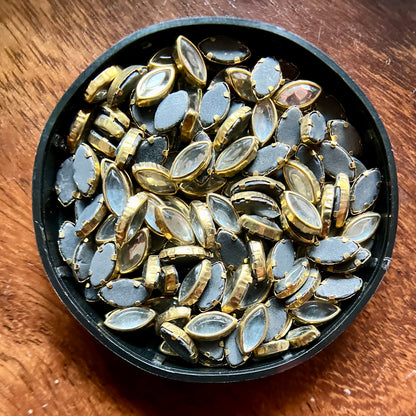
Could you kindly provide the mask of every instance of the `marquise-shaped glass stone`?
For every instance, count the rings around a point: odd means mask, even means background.
[[[141,141],[134,156],[134,163],[151,162],[159,164],[163,164],[165,162],[168,151],[168,140],[166,136],[151,136]]]
[[[253,281],[250,268],[248,264],[244,263],[233,273],[227,276],[225,288],[221,308],[223,312],[227,313],[231,313],[236,309],[240,307],[241,301],[248,289],[249,284]]]
[[[318,300],[312,300],[306,302],[302,305],[297,308],[291,310],[292,315],[294,316],[297,321],[307,324],[321,324],[327,322],[332,319],[340,313],[341,309],[337,306],[330,303]]]
[[[127,202],[128,198],[131,196],[132,192],[130,184],[125,174],[114,165],[108,168],[106,172],[105,176],[103,180],[103,187],[104,197],[108,208],[114,215],[118,217],[122,214]]]
[[[354,215],[362,213],[368,209],[373,205],[377,198],[379,193],[381,181],[381,175],[379,169],[375,168],[366,171],[361,174],[354,183],[351,189],[351,197],[350,212]]]
[[[248,136],[234,142],[223,151],[218,157],[214,168],[216,174],[224,176],[232,176],[243,169],[256,157],[258,146],[256,137]]]
[[[92,260],[96,252],[97,246],[93,241],[89,241],[88,239],[84,239],[77,247],[74,254],[74,257],[72,266],[75,278],[79,282],[84,282],[88,280],[89,276],[89,272],[91,265]]]
[[[281,199],[281,203],[282,211],[289,221],[302,232],[313,234],[317,234],[321,231],[322,223],[320,216],[314,205],[301,195],[291,191],[285,191]]]
[[[211,269],[212,267],[210,261],[205,259],[190,270],[183,280],[180,287],[178,295],[179,304],[188,306],[192,305],[197,302],[197,301],[203,292],[211,276]]]
[[[319,157],[315,150],[311,149],[308,145],[303,144],[298,147],[296,153],[295,158],[309,168],[313,173],[320,184],[323,184],[325,181],[325,173],[324,166],[322,161]]]
[[[198,301],[198,306],[201,311],[207,311],[211,309],[219,303],[222,297],[224,291],[226,279],[226,270],[224,264],[219,261],[212,264],[211,273],[211,277],[203,292]]]
[[[234,90],[239,97],[245,101],[252,102],[256,102],[257,100],[253,92],[251,82],[251,73],[247,70],[243,68],[235,67],[231,67],[226,69],[226,81]]]
[[[252,175],[256,176],[261,175],[268,175],[274,172],[282,167],[288,156],[291,148],[287,145],[282,143],[273,143],[270,145],[268,145],[258,150],[255,158],[253,162],[244,170],[247,175]]]
[[[142,283],[137,280],[133,279],[122,278],[110,282],[100,289],[99,294],[100,298],[105,302],[115,307],[124,308],[135,306],[140,306],[147,298],[149,294],[148,291]]]
[[[156,217],[156,223],[162,231],[166,238],[170,239],[174,239],[182,242],[185,244],[193,244],[195,240],[194,235],[191,224],[187,218],[180,212],[175,209],[168,207],[157,207],[155,211]]]
[[[290,148],[296,148],[299,144],[301,140],[300,135],[300,121],[302,117],[302,113],[300,109],[295,106],[291,106],[284,112],[278,124],[276,134],[276,138],[278,142],[286,144],[290,146]]]
[[[266,335],[263,342],[268,342],[272,340],[276,340],[284,336],[291,326],[292,320],[287,311],[283,302],[272,296],[265,304],[269,320]]]
[[[279,226],[275,223],[269,219],[263,218],[257,215],[249,215],[243,214],[239,219],[241,226],[251,233],[263,238],[274,241],[277,241],[281,239],[283,233]]]
[[[204,129],[212,129],[225,119],[228,113],[230,105],[230,91],[228,85],[224,82],[215,83],[211,88],[209,88],[202,98],[199,110],[201,124]]]
[[[293,245],[290,239],[283,239],[278,241],[270,251],[268,255],[267,262],[267,267],[268,275],[269,279],[275,279],[273,280],[283,279],[285,275],[293,266],[295,259],[295,254]]]
[[[276,128],[278,119],[276,108],[273,102],[268,98],[258,101],[253,110],[251,122],[251,127],[253,135],[257,137],[260,143],[260,146],[264,145],[272,136]]]
[[[140,163],[134,164],[132,168],[132,172],[134,176],[137,181],[144,189],[157,194],[171,195],[175,193],[177,188],[174,182],[171,180],[168,169],[161,165],[156,164],[151,162],[144,162]]]
[[[113,242],[109,242],[99,247],[95,253],[91,261],[89,275],[90,273],[90,282],[93,287],[97,287],[103,284],[107,281],[111,279],[117,271],[116,266],[116,247]]]
[[[344,237],[330,237],[320,241],[315,245],[311,246],[308,251],[308,257],[313,261],[319,264],[326,265],[332,265],[346,261],[356,254],[360,247],[359,244],[352,240]]]
[[[218,231],[216,238],[216,242],[219,248],[220,255],[226,266],[235,269],[242,265],[245,259],[248,258],[248,252],[243,241],[231,232],[223,229]]]
[[[222,312],[214,311],[212,312],[205,312],[198,315],[191,319],[185,327],[184,330],[194,339],[209,341],[218,340],[228,335],[233,331],[237,324],[237,319],[228,314]]]
[[[200,245],[206,248],[212,248],[214,244],[215,240],[215,225],[210,212],[206,204],[200,201],[192,201],[190,205],[190,222],[195,235]]]
[[[290,341],[290,346],[293,348],[297,348],[302,347],[307,345],[316,339],[320,336],[320,331],[313,325],[306,325],[294,329],[288,332],[286,336],[286,340]]]
[[[328,140],[324,140],[321,144],[318,152],[322,159],[324,164],[325,172],[331,177],[336,178],[337,174],[342,173],[346,174],[351,182],[355,177],[355,165],[351,157],[346,150],[336,143]]]
[[[367,212],[350,218],[346,223],[342,232],[342,235],[355,241],[360,244],[370,238],[375,232],[379,224],[381,216],[375,212]]]
[[[283,171],[286,182],[289,189],[303,196],[312,203],[315,204],[320,200],[321,192],[319,183],[312,171],[302,163],[295,160],[291,160],[283,167]]]
[[[160,102],[155,113],[154,122],[155,129],[160,133],[167,132],[171,130],[182,121],[189,106],[189,99],[188,94],[185,90],[180,90],[170,94]]]
[[[188,219],[190,218],[190,209],[189,205],[180,198],[175,196],[165,196],[161,195],[160,198],[163,202],[163,203],[169,207],[173,208],[180,212]]]
[[[296,80],[298,81],[293,81],[286,84],[281,88],[278,91],[273,98],[273,101],[280,107],[285,109],[291,106],[296,106],[301,109],[309,106],[317,99],[320,94],[322,90],[320,86],[313,82],[301,80]]]
[[[247,354],[242,354],[242,353],[237,342],[238,326],[225,340],[225,354],[227,362],[230,367],[235,368],[245,363],[250,356]]]
[[[250,57],[251,53],[247,46],[240,41],[221,35],[220,35],[207,38],[200,42],[198,46],[200,50],[206,59],[212,62],[225,65],[231,65],[241,63]]]
[[[231,198],[231,201],[237,211],[249,215],[257,215],[261,217],[272,218],[277,218],[280,214],[280,210],[275,200],[267,195],[260,192],[251,191],[247,191],[234,194]]]
[[[325,137],[326,131],[326,121],[322,114],[317,111],[312,111],[304,116],[301,120],[301,124],[300,128],[301,132],[301,140],[305,143],[311,145],[317,145],[323,141]]]
[[[183,36],[179,36],[176,41],[175,61],[178,68],[190,82],[202,87],[205,86],[207,79],[207,70],[202,56],[197,48],[190,40]]]
[[[270,96],[276,91],[280,84],[282,77],[279,62],[275,59],[271,57],[267,57],[265,58],[261,58],[256,64],[252,71],[251,77],[253,90],[256,97],[260,100]]]
[[[149,249],[150,240],[149,239],[149,230],[145,228],[141,230],[132,238],[121,247],[119,248],[118,253],[118,262],[120,270],[120,273],[128,273],[133,271],[137,269],[138,267],[145,259]]]
[[[267,342],[262,343],[261,345],[254,350],[254,358],[258,360],[276,356],[281,354],[289,349],[290,344],[287,340],[283,339],[274,340]]]
[[[246,308],[264,301],[267,297],[273,282],[266,278],[262,280],[256,280],[249,284],[246,292],[242,298],[240,304],[239,308],[244,309]]]
[[[208,165],[212,156],[212,144],[209,142],[195,142],[197,143],[192,143],[184,148],[176,157],[172,165],[170,172],[171,178],[176,181],[187,180],[191,180],[198,176]]]
[[[338,120],[330,120],[328,123],[329,135],[332,141],[336,142],[344,148],[349,154],[357,157],[361,156],[363,149],[361,139],[357,131],[350,123],[343,120],[336,119]]]
[[[284,298],[291,295],[299,289],[305,282],[308,276],[310,268],[310,265],[307,259],[303,257],[297,259],[294,263],[292,267],[285,276],[285,278],[280,280],[275,283],[274,291],[276,298]]]
[[[85,196],[89,197],[94,193],[100,178],[100,167],[98,159],[91,147],[84,143],[77,148],[75,153],[73,165],[73,179],[76,184],[79,191]]]
[[[161,327],[160,333],[162,337],[166,342],[180,357],[189,362],[195,364],[198,360],[198,351],[196,346],[193,340],[189,336],[186,332],[179,327],[169,322],[164,322]]]
[[[221,227],[235,233],[239,233],[241,231],[241,227],[238,220],[238,216],[233,207],[229,199],[221,195],[213,193],[209,193],[207,196],[207,204],[210,210],[212,217],[219,227]]]
[[[324,280],[321,284],[316,291],[315,296],[320,299],[323,299],[329,301],[341,301],[349,298],[356,294],[361,288],[363,283],[362,279],[358,277],[354,276],[349,277],[339,276],[331,276]]]
[[[60,168],[57,173],[56,178],[55,188],[58,196],[58,199],[63,206],[67,206],[73,202],[75,197],[78,193],[77,186],[73,178],[73,164],[74,162],[72,157],[68,157],[62,164]]]
[[[321,276],[318,269],[311,267],[306,280],[304,284],[293,294],[289,297],[285,299],[285,304],[286,308],[290,309],[298,307],[307,301],[311,298],[318,287],[321,281]]]
[[[69,221],[65,221],[61,226],[59,230],[58,247],[63,260],[69,264],[71,264],[73,260],[75,250],[77,246],[80,242],[80,238],[76,235],[75,228],[75,224]]]
[[[172,89],[174,84],[175,72],[174,68],[166,65],[165,67],[157,68],[146,73],[140,80],[137,85],[135,94],[136,104],[139,106],[149,106],[157,103],[167,96]]]
[[[149,61],[148,66],[153,69],[153,68],[166,66],[169,65],[175,65],[175,63],[173,57],[173,51],[172,47],[169,46],[161,49],[155,53]]]
[[[156,315],[156,312],[148,308],[142,307],[131,307],[123,309],[117,309],[107,314],[104,323],[104,325],[113,330],[124,332],[128,332],[137,330],[145,327],[149,325],[154,319]]]
[[[102,224],[97,231],[95,238],[97,244],[102,244],[110,241],[114,241],[115,239],[115,225],[117,221],[118,218],[112,215],[111,215],[107,217],[107,218]]]
[[[262,343],[266,335],[268,326],[268,315],[266,307],[262,303],[254,305],[246,310],[240,322],[237,339],[240,349],[243,354],[246,354],[252,351]]]

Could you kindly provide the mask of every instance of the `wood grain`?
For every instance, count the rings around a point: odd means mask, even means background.
[[[101,1],[11,0],[0,2],[0,264],[0,415],[181,415],[185,414],[214,415],[339,415],[410,416],[416,414],[416,319],[415,239],[416,147],[414,134],[416,130],[416,3],[411,0],[350,1],[288,0],[284,2],[245,0],[188,1],[176,0]],[[88,65],[111,45],[133,31],[154,23],[175,18],[200,15],[229,15],[258,20],[281,26],[303,37],[324,51],[344,69],[365,92],[381,116],[395,150],[400,190],[400,219],[393,261],[377,293],[355,322],[324,352],[302,365],[288,372],[261,380],[230,385],[196,385],[169,381],[140,372],[115,357],[93,339],[70,315],[54,293],[47,279],[37,252],[31,217],[31,174],[37,144],[45,122],[62,94]]]

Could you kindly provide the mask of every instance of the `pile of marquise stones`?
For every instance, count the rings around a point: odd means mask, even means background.
[[[251,357],[257,360],[275,356],[290,348],[303,348],[321,335],[317,328],[340,314],[339,302],[354,296],[362,285],[362,279],[352,274],[368,261],[380,215],[370,210],[378,195],[381,178],[378,168],[367,169],[359,159],[363,154],[362,142],[356,129],[346,121],[343,106],[332,96],[325,96],[320,86],[309,80],[300,80],[296,66],[269,56],[253,58],[248,48],[239,41],[222,36],[206,38],[197,45],[180,35],[173,46],[157,51],[146,65],[106,67],[90,82],[70,128],[66,143],[68,154],[57,172],[56,189],[59,201],[71,215],[60,227],[58,243],[61,255],[72,270],[76,281],[84,285],[86,301],[110,305],[103,324],[113,331],[139,331],[145,337],[160,336],[159,352],[206,366],[241,366]],[[244,61],[253,62],[250,68],[241,65]]]

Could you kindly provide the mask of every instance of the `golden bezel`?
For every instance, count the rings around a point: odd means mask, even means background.
[[[161,272],[160,260],[158,255],[150,255],[147,257],[146,270],[146,274],[142,277],[144,277],[144,286],[149,289],[153,290],[156,284],[158,278]]]
[[[360,244],[365,241],[366,241],[373,236],[379,224],[381,218],[380,214],[372,211],[368,211],[363,213],[349,218],[345,223],[342,231],[341,236],[345,236],[345,235],[348,230],[348,228],[352,226],[357,222],[367,217],[373,217],[377,218],[377,223],[373,231],[370,235],[367,236],[365,240],[359,240],[355,239],[353,240]]]
[[[104,114],[101,114],[97,116],[97,117],[94,121],[94,125],[116,139],[119,140],[124,136],[125,132],[124,128],[122,126],[109,116]]]
[[[310,274],[310,266],[308,260],[305,259],[301,264],[304,268],[304,272],[300,271],[298,275],[296,275],[296,280],[289,282],[288,277],[290,276],[290,272],[287,272],[283,280],[286,289],[278,293],[274,293],[277,299],[283,299],[291,295],[301,288],[306,281]]]
[[[189,335],[195,340],[208,341],[215,341],[223,338],[231,333],[236,327],[238,322],[236,318],[230,315],[223,312],[217,311],[209,311],[207,312],[203,312],[195,316],[185,325],[184,330]],[[222,329],[222,330],[215,334],[215,336],[211,335],[210,337],[202,336],[197,333],[190,331],[189,327],[195,319],[200,319],[204,316],[216,316],[214,315],[225,317],[230,320],[230,325]]]
[[[339,173],[336,178],[334,187],[336,193],[336,189],[339,188],[340,190],[340,198],[338,211],[333,211],[333,216],[335,220],[335,227],[340,228],[344,226],[347,217],[349,212],[350,200],[350,183],[347,175],[343,173]]]
[[[155,209],[155,216],[156,224],[160,229],[165,237],[169,240],[174,240],[172,241],[177,242],[180,244],[185,244],[189,245],[194,244],[195,240],[195,236],[194,235],[192,226],[188,218],[179,211],[174,208],[166,206],[160,206],[162,207],[157,206]],[[192,241],[187,241],[180,238],[166,223],[163,213],[164,210],[170,210],[181,217],[183,221],[187,223],[192,233],[193,239]]]
[[[247,308],[242,317],[238,326],[237,333],[237,343],[239,347],[242,354],[247,354],[251,352],[257,348],[262,342],[267,332],[268,324],[269,320],[267,310],[263,303],[258,303]],[[246,324],[255,313],[259,311],[259,310],[263,310],[264,315],[265,319],[265,325],[263,333],[258,342],[256,346],[247,351],[244,350],[244,333]]]
[[[82,228],[76,232],[76,235],[81,238],[85,238],[99,225],[104,218],[107,213],[107,209],[103,195],[97,201],[99,204],[94,216],[88,221],[84,221],[82,224]]]
[[[171,247],[161,250],[159,254],[159,257],[162,262],[174,261],[178,259],[182,259],[188,256],[196,257],[201,260],[207,258],[211,258],[213,255],[202,247],[193,245],[187,245],[185,246],[181,246]]]
[[[251,239],[248,242],[249,255],[250,253],[253,260],[250,262],[252,270],[258,282],[262,281],[267,277],[267,273],[266,258],[264,248],[262,242],[257,240]]]
[[[220,227],[236,234],[239,234],[241,231],[241,225],[238,221],[239,216],[238,215],[229,198],[228,198],[223,195],[212,192],[208,192],[206,196],[206,205],[208,208],[211,214],[211,216],[214,222]],[[209,199],[212,195],[213,196],[223,201],[229,208],[231,210],[235,213],[235,218],[237,219],[237,223],[239,227],[239,229],[237,230],[233,230],[228,228],[224,225],[215,220],[215,216],[213,212],[209,203]]]
[[[299,292],[295,294],[296,300],[295,300],[289,304],[285,305],[287,309],[292,309],[296,308],[300,306],[312,297],[315,292],[319,286],[321,281],[321,276],[318,270],[313,268],[312,267],[307,279],[314,279],[313,285],[311,285],[311,286],[307,292],[303,293],[303,294]]]
[[[137,269],[143,262],[146,258],[149,250],[150,244],[150,232],[148,228],[143,228],[139,230],[138,231],[134,237],[138,236],[141,232],[144,235],[146,246],[142,256],[141,257],[137,262],[126,269],[122,269],[120,265],[119,256],[120,256],[123,249],[125,249],[126,244],[127,244],[133,240],[131,238],[129,242],[120,247],[120,246],[116,245],[117,249],[117,262],[119,269],[120,274],[126,274],[131,272]]]
[[[320,336],[320,331],[313,325],[309,325],[307,326],[303,326],[296,328],[291,331],[286,335],[286,339],[289,341],[291,348],[297,348],[305,346]],[[305,332],[300,332],[305,330],[306,328],[308,330]],[[299,332],[299,334],[296,333]],[[295,334],[295,336],[292,335]]]
[[[161,341],[163,342],[159,345],[158,350],[161,353],[165,355],[175,357],[179,357],[179,356],[169,345],[166,341]]]
[[[102,105],[100,108],[103,115],[105,115],[120,125],[125,129],[128,129],[130,125],[130,118],[122,111],[119,108],[115,107],[111,107],[107,105]]]
[[[320,212],[322,224],[322,230],[320,236],[325,237],[328,233],[331,225],[332,219],[332,213],[334,204],[335,192],[335,188],[333,184],[325,184],[322,195],[320,208]]]
[[[262,359],[270,357],[283,352],[289,349],[290,345],[289,341],[285,339],[279,339],[277,340],[272,340],[266,343],[264,343],[257,347],[253,352],[253,357],[256,359]]]
[[[215,237],[216,231],[213,219],[210,211],[207,205],[201,201],[195,200],[190,203],[190,213],[193,211],[196,215],[196,217],[202,230],[204,240],[200,242],[195,232],[194,234],[196,238],[201,245],[205,248],[210,249],[214,247],[215,243]]]
[[[84,132],[92,114],[92,110],[79,110],[70,128],[69,134],[67,137],[66,142],[68,149],[71,154],[75,153],[79,143],[81,140]]]
[[[317,84],[311,81],[307,80],[297,80],[295,81],[291,81],[279,88],[272,98],[273,101],[277,107],[283,110],[287,110],[290,106],[283,105],[278,102],[278,100],[281,94],[294,85],[299,85],[303,84],[310,85],[318,89],[319,91],[314,99],[309,101],[302,105],[296,105],[299,109],[303,110],[311,106],[318,98],[322,91],[322,88]]]
[[[251,130],[252,134],[256,137],[257,137],[259,142],[259,146],[262,147],[268,142],[273,135],[277,127],[278,123],[278,116],[276,108],[272,100],[268,97],[267,97],[257,102],[252,111],[251,124],[250,122]],[[265,140],[261,141],[260,140],[257,135],[253,120],[254,120],[254,115],[259,105],[265,103],[265,102],[269,102],[270,104],[270,108],[272,108],[273,116],[272,115],[273,127],[271,131],[271,132]]]
[[[312,204],[316,204],[320,201],[321,197],[321,190],[320,185],[318,181],[313,173],[307,166],[300,162],[295,160],[289,160],[283,167],[283,173],[287,184],[290,190],[298,193],[291,185],[288,179],[288,175],[285,168],[287,167],[297,169],[297,171],[301,173],[304,179],[309,186],[313,197],[313,199],[308,201],[312,203]]]
[[[144,134],[142,130],[137,128],[130,128],[126,133],[123,138],[118,147],[115,156],[115,163],[118,168],[123,169],[127,163],[129,163],[131,159],[135,154],[138,146],[142,139],[144,138]]]
[[[115,330],[119,332],[129,332],[144,328],[150,325],[154,319],[156,315],[156,312],[149,308],[141,306],[140,307],[136,306],[127,308],[120,309],[118,308],[111,311],[106,314],[105,315],[104,325],[111,329]],[[150,315],[146,321],[139,326],[129,329],[121,329],[113,326],[107,322],[109,318],[113,315],[119,313],[124,313],[121,311],[125,311],[133,308],[137,308],[144,309],[150,312]]]
[[[287,220],[291,223],[298,229],[303,232],[307,234],[311,234],[315,235],[321,233],[322,225],[321,219],[319,214],[315,206],[303,196],[295,192],[290,191],[283,192],[280,200],[281,204],[281,209]],[[314,212],[317,219],[319,219],[320,226],[318,227],[308,223],[302,218],[298,216],[295,209],[291,205],[288,201],[288,197],[290,194],[294,195],[299,198],[303,199],[311,208]]]
[[[285,233],[287,233],[290,238],[291,239],[297,242],[298,242],[309,245],[314,243],[316,240],[316,236],[311,234],[305,233],[299,234],[300,230],[294,230],[292,226],[288,221],[284,214],[282,213],[280,217],[280,222],[283,229]]]
[[[292,309],[291,314],[293,316],[296,321],[305,324],[315,324],[313,325],[325,323],[331,320],[341,312],[341,310],[338,306],[331,302],[328,302],[323,300],[320,302],[330,305],[335,308],[335,311],[329,316],[324,320],[322,320],[316,321],[303,319],[303,318],[296,315]],[[298,307],[303,305],[305,302],[298,306]],[[292,308],[295,309],[297,308]]]
[[[84,98],[87,103],[92,103],[95,97],[99,91],[107,87],[122,70],[121,66],[114,66],[109,67],[104,70],[93,79],[89,84],[84,94]]]
[[[172,296],[176,291],[179,288],[180,284],[178,281],[178,275],[175,266],[171,265],[166,265],[161,268],[161,270],[164,276],[164,287],[162,291],[163,295]]]
[[[226,179],[217,175],[209,176],[209,179],[202,184],[201,184],[196,181],[187,182],[183,182],[179,184],[179,189],[186,195],[193,198],[203,198],[209,192],[215,192],[222,188],[226,182]]]
[[[143,217],[143,221],[145,216],[147,207],[147,194],[143,192],[140,192],[128,198],[126,205],[115,226],[115,232],[116,242],[121,246],[128,242],[127,238],[129,229],[136,215],[142,210],[144,210]],[[134,236],[132,234],[131,238]]]
[[[225,78],[226,82],[230,85],[239,97],[244,101],[248,101],[253,103],[257,101],[257,99],[254,94],[252,90],[251,83],[251,72],[245,68],[241,67],[229,67],[225,69]],[[244,73],[247,77],[248,83],[247,81],[248,90],[247,88],[248,94],[246,95],[242,94],[235,84],[233,78],[233,73],[237,72]]]
[[[146,190],[154,193],[158,195],[171,195],[175,194],[177,190],[177,186],[175,182],[171,180],[168,169],[161,165],[157,164],[153,162],[141,162],[133,165],[132,169],[132,173],[135,178],[140,185]],[[154,189],[150,186],[148,182],[138,180],[135,173],[147,173],[149,176],[153,173],[157,174],[164,179],[166,184],[173,189],[168,192],[159,192]]]
[[[246,214],[240,215],[239,221],[243,228],[247,229],[249,233],[254,234],[259,236],[273,241],[277,241],[281,239],[283,232],[280,228],[271,227],[266,224],[262,223],[252,216]]]
[[[98,133],[93,130],[91,130],[88,136],[88,141],[91,146],[102,153],[111,158],[114,158],[116,154],[116,146],[113,145],[106,137],[102,136]]]
[[[195,282],[191,288],[183,298],[181,301],[179,298],[179,305],[184,306],[190,306],[194,304],[198,300],[205,288],[211,276],[211,264],[210,260],[204,259],[201,263],[201,269],[199,273]]]

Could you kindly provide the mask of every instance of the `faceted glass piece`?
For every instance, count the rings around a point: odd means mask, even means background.
[[[263,244],[261,240],[250,239],[248,242],[248,247],[250,263],[252,270],[254,276],[258,282],[262,281],[266,278],[267,274],[266,267],[266,258]]]
[[[107,283],[106,285],[99,290],[99,297],[105,302],[114,307],[125,308],[135,306],[140,306],[147,298],[149,294],[148,291],[140,281],[133,279],[122,278]]]
[[[213,193],[209,193],[207,196],[206,202],[212,216],[212,217],[219,227],[221,227],[235,233],[239,233],[241,231],[241,227],[238,221],[238,216],[233,207],[229,199],[221,195]]]
[[[202,127],[207,130],[212,129],[219,125],[224,120],[228,113],[230,105],[230,91],[228,85],[224,82],[219,82],[210,87],[203,96],[199,107],[200,119]]]
[[[330,237],[318,242],[308,250],[308,257],[313,261],[319,264],[326,265],[331,265],[344,262],[356,254],[360,247],[359,244],[352,240],[344,237]]]
[[[205,312],[198,315],[191,319],[185,327],[184,330],[194,339],[205,341],[211,341],[218,340],[228,335],[233,331],[237,324],[237,319],[225,313],[217,311]]]
[[[170,207],[175,209],[180,212],[188,219],[190,218],[190,208],[187,203],[184,202],[181,198],[174,196],[165,196],[161,195],[160,198],[163,202],[166,205]]]
[[[258,102],[255,106],[253,110],[251,121],[251,128],[253,135],[257,137],[259,141],[260,146],[263,146],[272,136],[277,126],[278,118],[276,108],[274,104],[270,99],[266,98]]]
[[[75,224],[69,221],[65,221],[61,226],[59,230],[58,245],[59,251],[64,261],[71,265],[73,259],[75,250],[81,239],[76,235],[75,230]]]
[[[267,342],[262,343],[261,345],[254,350],[254,359],[263,359],[276,356],[289,349],[290,344],[287,340],[283,339],[274,340]]]
[[[316,298],[322,299],[328,301],[340,301],[345,300],[353,296],[361,289],[363,282],[359,277],[353,276],[349,277],[339,276],[331,276],[324,280],[321,284],[317,289],[315,294]]]
[[[249,49],[242,42],[222,35],[218,35],[204,39],[198,44],[199,49],[206,59],[212,62],[225,65],[234,65],[242,62],[249,58],[251,54]]]
[[[194,142],[185,147],[176,157],[172,165],[170,172],[171,178],[176,181],[191,180],[197,177],[208,165],[212,156],[212,144],[209,142]]]
[[[154,69],[160,67],[169,66],[174,66],[175,64],[173,57],[173,48],[171,47],[165,47],[155,53],[149,61],[147,66],[151,69]]]
[[[322,223],[318,212],[314,205],[301,195],[291,191],[286,191],[282,194],[281,201],[281,205],[282,211],[287,219],[296,227],[303,232],[313,234],[317,234],[321,233]]]
[[[350,211],[352,215],[360,214],[369,209],[375,202],[378,196],[380,188],[381,180],[381,175],[379,169],[375,168],[366,171],[361,174],[354,183],[351,188],[351,198]]]
[[[249,284],[253,281],[250,268],[248,264],[244,263],[233,273],[227,277],[226,282],[223,298],[221,302],[221,310],[226,313],[231,313],[236,309],[240,307],[240,303],[248,289]]]
[[[195,235],[198,241],[203,247],[208,248],[213,248],[215,241],[215,233],[216,231],[214,222],[210,212],[206,204],[200,201],[195,200],[191,202],[190,207],[190,222]]]
[[[211,273],[211,277],[208,283],[198,301],[198,306],[200,310],[204,312],[209,310],[216,306],[220,301],[222,297],[224,291],[226,279],[226,275],[227,276],[225,267],[222,262],[219,261],[212,264]]]
[[[240,98],[245,101],[252,102],[258,101],[253,92],[251,81],[251,73],[244,68],[238,67],[230,67],[225,70],[225,77],[226,81],[233,89]]]
[[[291,106],[296,106],[302,109],[307,107],[311,105],[319,96],[322,90],[320,86],[313,82],[309,81],[301,80],[296,80],[298,81],[293,81],[286,84],[281,88],[278,91],[273,98],[273,100],[277,106],[283,108],[281,109],[286,109]]]
[[[232,269],[236,269],[241,266],[246,258],[248,258],[248,252],[243,241],[230,231],[221,228],[218,232],[215,240],[221,257],[227,267]]]
[[[303,196],[312,203],[315,204],[320,200],[321,194],[319,183],[312,171],[302,163],[294,160],[289,160],[283,168],[283,171],[286,182],[289,189]]]
[[[150,241],[149,238],[149,230],[145,228],[137,232],[135,236],[125,243],[118,251],[118,262],[121,274],[129,273],[137,269],[139,265],[143,262],[147,255],[149,248]]]
[[[272,340],[276,340],[282,337],[286,334],[290,327],[292,323],[292,318],[288,313],[283,302],[272,296],[265,304],[267,310],[267,314],[269,319],[268,326],[264,342],[268,342]]]
[[[56,178],[55,189],[58,196],[59,201],[63,206],[67,206],[71,204],[78,195],[77,185],[74,181],[73,176],[73,158],[69,156],[62,164],[60,168],[57,173]]]
[[[183,280],[178,293],[179,304],[188,306],[192,305],[197,302],[197,301],[203,292],[211,276],[211,262],[208,260],[204,260],[198,264],[190,270]]]
[[[93,257],[91,261],[89,273],[90,277],[90,282],[93,287],[97,287],[102,285],[113,278],[117,272],[116,251],[116,246],[112,241],[101,246],[99,246]]]
[[[252,71],[251,77],[251,81],[254,93],[258,100],[261,100],[274,94],[280,85],[282,79],[280,67],[279,63],[276,59],[269,57],[261,58],[256,64]]]
[[[378,213],[370,211],[353,217],[348,220],[345,225],[342,232],[342,236],[349,238],[355,241],[359,244],[367,240],[372,237],[376,230],[379,224],[381,216]]]
[[[249,353],[259,346],[263,341],[267,332],[268,324],[268,316],[266,307],[261,303],[257,305],[254,305],[246,310],[242,318],[238,327],[237,341],[241,351],[244,354]]]
[[[350,123],[343,120],[329,120],[328,125],[329,135],[331,140],[334,141],[344,148],[349,154],[358,157],[362,156],[362,151],[363,149],[361,139],[357,131]]]
[[[258,280],[254,281],[248,285],[248,288],[240,302],[239,309],[244,309],[246,308],[264,301],[267,297],[273,282],[266,278],[260,281]]]
[[[190,40],[183,36],[179,36],[176,40],[176,47],[174,51],[174,57],[176,65],[179,70],[190,83],[195,84],[202,87],[205,86],[207,79],[207,70],[202,56],[197,48]]]
[[[300,121],[302,117],[302,113],[300,109],[295,106],[291,106],[282,115],[277,127],[276,136],[277,141],[281,143],[287,144],[292,149],[297,148],[297,147],[301,141],[300,134]]]
[[[302,305],[296,308],[291,310],[292,315],[294,316],[296,320],[302,323],[309,324],[321,324],[327,322],[332,319],[340,313],[341,309],[337,306],[330,303],[318,300],[312,300],[306,302]]]
[[[154,120],[154,125],[156,130],[161,133],[170,131],[182,121],[189,106],[189,99],[188,94],[185,90],[180,90],[170,94],[161,101],[156,110]]]
[[[135,178],[140,185],[146,190],[158,194],[171,195],[175,193],[177,188],[175,183],[170,179],[169,171],[163,166],[150,162],[135,163],[132,168],[132,172]]]
[[[288,332],[286,336],[286,340],[288,340],[290,344],[291,348],[297,348],[302,347],[307,345],[316,339],[320,336],[320,331],[313,325],[305,325],[307,326],[302,326],[294,329]]]
[[[335,226],[338,228],[343,227],[348,214],[350,203],[350,184],[347,175],[343,173],[339,173],[336,178],[334,186],[334,195],[333,216],[335,220]]]
[[[188,220],[183,214],[176,210],[172,208],[168,207],[156,207],[155,212],[156,223],[163,233],[168,240],[173,239],[183,243],[184,244],[193,244],[195,240],[194,239],[194,235],[191,224]]]
[[[269,279],[275,279],[273,280],[283,279],[287,273],[293,266],[295,258],[295,254],[292,242],[287,239],[283,239],[278,241],[270,251],[268,255],[267,262],[267,270]]]
[[[325,172],[331,177],[336,178],[338,173],[343,173],[347,175],[350,181],[354,180],[355,176],[355,165],[351,157],[346,150],[339,145],[335,142],[324,140],[321,144],[318,152],[322,159],[325,168]]]
[[[193,340],[189,336],[186,332],[177,326],[169,322],[162,323],[160,334],[165,341],[180,357],[189,362],[195,364],[198,360],[198,351],[196,346]]]
[[[281,143],[271,143],[273,144],[264,147],[258,150],[257,154],[253,162],[249,165],[245,171],[246,175],[252,175],[256,176],[263,175],[268,175],[276,171],[281,168],[286,161],[289,155],[290,149],[288,145]]]
[[[100,176],[100,167],[98,159],[94,152],[87,144],[83,143],[77,149],[75,153],[73,165],[73,179],[76,184],[78,189],[84,196],[89,197],[93,195],[97,187]]]
[[[103,191],[106,204],[109,209],[114,215],[118,217],[122,214],[128,199],[132,193],[132,187],[126,175],[113,164],[106,171],[103,180]]]
[[[152,232],[158,235],[163,236],[163,234],[159,227],[157,226],[156,222],[155,211],[156,207],[165,205],[164,204],[164,202],[158,197],[157,196],[150,193],[147,193],[147,208],[145,216],[145,222],[146,224]]]
[[[304,284],[293,294],[289,297],[285,299],[285,304],[286,308],[291,309],[296,308],[300,306],[310,299],[316,291],[321,281],[321,276],[318,269],[311,267],[310,271]]]
[[[240,217],[239,221],[243,228],[247,229],[249,233],[254,234],[262,238],[265,238],[273,241],[277,241],[281,239],[283,233],[277,224],[265,218],[263,218],[257,215],[248,215],[244,214]]]
[[[107,314],[104,323],[104,325],[113,330],[124,332],[128,332],[137,330],[145,327],[149,325],[154,319],[156,315],[156,312],[150,309],[143,307],[131,307],[123,309],[117,309]]]
[[[135,95],[136,105],[140,107],[146,106],[147,107],[158,103],[169,94],[173,87],[175,76],[175,71],[173,67],[167,66],[154,69],[142,76],[137,85]]]
[[[251,136],[247,136],[234,142],[229,146],[218,156],[214,169],[216,174],[227,177],[232,176],[243,169],[256,157],[258,146],[257,139]]]
[[[89,278],[89,272],[92,260],[96,252],[97,248],[96,244],[88,239],[84,239],[77,247],[74,253],[73,263],[72,266],[75,277],[78,282],[86,282]]]

